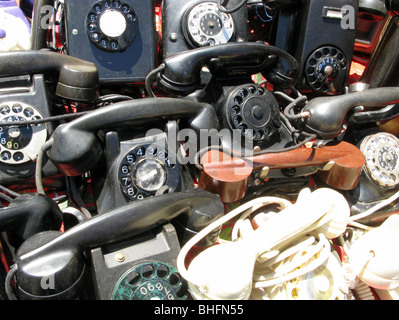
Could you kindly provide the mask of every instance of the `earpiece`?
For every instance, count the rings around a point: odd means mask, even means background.
[[[58,73],[58,80],[55,94],[61,97],[75,101],[95,101],[98,97],[98,91],[99,79],[96,65],[92,63],[73,57],[43,50],[25,50],[21,51],[0,52],[0,64],[1,76],[10,76],[31,74],[38,73],[45,73],[54,72]]]
[[[65,175],[70,176],[76,176],[88,171],[94,167],[102,154],[102,148],[99,140],[96,134],[98,130],[105,129],[123,127],[129,126],[144,120],[150,120],[182,118],[186,119],[192,129],[196,130],[205,129],[218,128],[219,126],[214,109],[209,104],[191,101],[168,98],[149,98],[147,99],[134,100],[115,103],[106,107],[98,109],[67,124],[57,127],[53,135],[53,143],[51,148],[48,153],[49,158],[56,164]]]

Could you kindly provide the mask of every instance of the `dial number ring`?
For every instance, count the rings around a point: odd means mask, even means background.
[[[43,124],[36,125],[22,125],[0,126],[0,162],[8,164],[21,164],[35,159],[41,147],[45,142],[47,138],[47,127]],[[19,122],[23,123],[24,121],[41,119],[43,118],[40,112],[28,104],[16,101],[9,101],[0,105],[0,122],[4,123],[11,122]]]

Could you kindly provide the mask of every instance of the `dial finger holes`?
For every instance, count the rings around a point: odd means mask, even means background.
[[[142,276],[145,278],[151,278],[154,276],[155,270],[154,272],[154,268],[151,264],[147,264],[142,267]]]
[[[173,286],[175,286],[179,284],[181,280],[181,277],[176,273],[172,273],[169,278],[169,283]]]
[[[236,96],[234,99],[234,103],[238,105],[242,104],[243,100],[244,100],[242,96]]]
[[[135,286],[139,283],[141,279],[141,275],[138,273],[134,271],[132,271],[128,276],[127,281],[130,285]]]
[[[322,53],[324,56],[328,56],[330,53],[330,49],[328,48],[324,48],[322,49]]]
[[[240,114],[241,110],[239,106],[235,105],[231,108],[231,111],[233,115],[237,115]]]
[[[157,276],[160,278],[166,278],[168,275],[170,271],[168,267],[165,265],[160,265],[157,270],[156,273],[157,271]]]

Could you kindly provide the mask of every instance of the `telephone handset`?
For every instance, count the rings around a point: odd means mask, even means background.
[[[98,99],[98,71],[96,65],[87,61],[61,54],[44,50],[26,50],[22,51],[0,52],[0,63],[1,77],[10,77],[22,75],[43,74],[54,72],[58,74],[57,85],[55,94],[61,97],[75,101],[92,101]]]
[[[296,59],[283,50],[273,46],[262,43],[245,43],[228,43],[215,46],[204,47],[191,50],[166,58],[163,63],[164,69],[158,74],[158,84],[166,91],[174,94],[187,95],[195,91],[200,84],[201,79],[201,68],[207,66],[214,77],[250,77],[250,75],[261,72],[265,78],[275,85],[281,87],[291,86],[295,83],[299,65]]]
[[[57,127],[53,135],[53,143],[51,148],[48,152],[48,156],[59,168],[66,176],[75,176],[80,175],[92,169],[97,163],[103,154],[103,150],[97,135],[97,131],[109,129],[124,128],[144,122],[156,121],[160,121],[179,119],[186,121],[189,127],[194,130],[220,128],[214,108],[209,104],[179,99],[167,98],[147,98],[142,99],[119,102],[96,110],[64,125]]]
[[[204,46],[223,44],[229,42],[242,42],[247,41],[248,30],[247,23],[247,11],[246,6],[241,6],[232,13],[220,11],[217,0],[203,1],[169,0],[162,1],[162,27],[163,49],[163,56],[166,57],[191,49]],[[226,9],[237,8],[241,0],[229,0],[226,5]]]
[[[174,253],[178,247],[176,231],[169,227],[169,236],[165,239],[155,233],[149,240],[145,233],[166,225],[169,221],[184,215],[201,217],[214,216],[218,217],[223,214],[224,207],[217,195],[201,190],[186,191],[160,195],[156,201],[149,199],[132,202],[86,220],[63,233],[54,231],[46,231],[32,236],[18,249],[16,260],[16,288],[20,299],[76,299],[87,285],[90,276],[89,269],[97,271],[103,268],[103,272],[96,275],[102,277],[101,282],[106,282],[99,290],[109,289],[110,294],[115,288],[125,289],[133,295],[132,288],[136,289],[134,281],[127,285],[121,284],[119,280],[126,277],[124,273],[140,261],[150,261],[162,259],[162,253]],[[84,251],[94,249],[103,247],[108,250],[108,254],[118,247],[124,254],[124,262],[115,261],[115,254],[105,255],[112,258],[107,261],[100,251],[100,261],[96,253],[91,269]],[[47,280],[53,276],[59,281],[52,289],[39,284],[45,276]],[[37,268],[38,264],[49,267],[45,270]],[[136,272],[129,272],[133,279]],[[133,245],[143,243],[143,246],[135,246],[131,249]],[[151,275],[147,273],[147,281]]]

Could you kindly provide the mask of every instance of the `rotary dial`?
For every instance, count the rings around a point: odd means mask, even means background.
[[[365,168],[367,173],[371,178],[375,182],[382,186],[391,187],[398,185],[399,181],[399,139],[388,133],[379,133],[369,137],[361,146],[361,151],[365,154],[366,160]]]
[[[112,52],[117,51],[122,51],[128,47],[136,38],[138,31],[138,19],[134,10],[127,4],[118,0],[105,0],[103,1],[98,1],[91,9],[86,18],[86,26],[88,35],[92,42],[98,47],[103,50]]]
[[[153,261],[140,264],[131,268],[123,275],[121,277],[116,284],[112,294],[112,300],[186,300],[188,296],[187,286],[176,269],[170,265],[162,262]]]
[[[35,159],[41,147],[45,142],[47,137],[47,132],[46,127],[43,123],[38,125],[22,125],[0,126],[0,161],[9,164],[21,164]],[[18,102],[8,102],[0,105],[0,122],[4,123],[11,122],[24,122],[24,121],[41,119],[42,116],[34,107],[24,103]]]
[[[167,156],[167,152],[164,150],[159,150],[155,147],[151,145],[142,145],[136,147],[124,154],[120,163],[118,173],[118,177],[121,188],[124,193],[130,200],[141,199],[155,194],[157,190],[165,184],[168,176],[167,171],[169,167]]]
[[[231,15],[219,11],[216,3],[210,2],[204,2],[194,6],[189,10],[186,21],[186,26],[185,27],[191,40],[197,46],[213,45],[226,43],[232,38],[234,31],[234,23]]]

